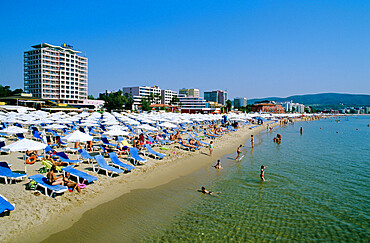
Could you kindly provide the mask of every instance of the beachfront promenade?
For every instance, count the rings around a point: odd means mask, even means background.
[[[3,113],[0,117],[2,128],[0,132],[5,145],[2,149],[1,161],[6,162],[10,170],[25,175],[19,180],[0,179],[0,193],[14,206],[14,210],[8,208],[7,216],[1,217],[0,241],[7,241],[18,235],[22,240],[29,231],[35,232],[48,229],[51,218],[55,224],[54,232],[58,231],[60,224],[54,219],[66,217],[70,214],[79,215],[90,208],[137,188],[144,188],[165,183],[177,177],[191,172],[204,165],[212,163],[225,154],[235,152],[237,145],[246,142],[250,135],[265,130],[267,124],[272,127],[301,116],[293,114],[281,114],[277,116],[266,114],[229,114],[225,117],[221,115],[190,115],[170,113],[133,114],[121,113],[68,113],[49,113],[37,111],[29,113]],[[63,190],[44,190],[50,183],[47,178],[53,162],[56,166],[55,174],[59,176],[68,171],[70,175],[67,179],[71,184],[65,183],[59,187],[68,186]],[[29,184],[36,175],[44,178],[45,185]],[[209,141],[214,141],[213,157],[209,156]],[[37,150],[36,160],[33,164],[29,151]],[[82,192],[70,191],[77,186]],[[76,171],[67,170],[73,166]]]

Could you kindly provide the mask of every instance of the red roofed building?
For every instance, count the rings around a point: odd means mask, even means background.
[[[281,106],[283,105],[278,105],[270,103],[259,103],[261,104],[256,104],[251,107],[252,111],[254,112],[258,112],[275,113],[284,113],[285,111],[285,109]]]

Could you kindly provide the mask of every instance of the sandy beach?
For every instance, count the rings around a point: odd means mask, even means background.
[[[8,200],[16,205],[16,209],[9,216],[1,217],[0,242],[38,242],[55,233],[66,229],[79,219],[83,213],[101,204],[112,200],[135,189],[147,189],[162,185],[182,176],[186,175],[198,170],[204,166],[213,163],[225,154],[235,153],[238,144],[246,144],[248,149],[250,149],[249,139],[251,134],[255,135],[267,129],[265,125],[252,129],[248,129],[253,125],[247,125],[241,128],[236,132],[230,132],[214,140],[215,147],[212,158],[209,154],[207,146],[195,152],[184,151],[176,145],[167,146],[170,150],[160,150],[157,146],[156,150],[167,154],[163,160],[148,159],[146,164],[138,166],[131,172],[112,178],[100,173],[96,173],[91,170],[91,164],[83,163],[77,168],[98,177],[97,181],[83,189],[81,193],[75,192],[67,192],[55,198],[48,197],[43,194],[37,196],[31,191],[25,190],[28,179],[11,185],[0,184],[0,191]],[[20,153],[16,152],[8,155],[2,155],[2,160],[13,164],[11,170],[20,172],[24,171],[24,163]],[[28,176],[38,173],[41,163],[37,162],[36,164],[27,166]],[[269,127],[278,126],[279,122],[273,124]],[[77,156],[72,154],[72,158]]]
[[[179,148],[178,145],[170,145],[168,150],[160,150],[167,155],[163,160],[148,159],[148,162],[144,165],[137,166],[132,172],[112,178],[108,177],[103,174],[98,174],[91,171],[92,166],[87,163],[81,164],[78,169],[89,173],[98,177],[97,181],[83,189],[81,193],[75,192],[67,192],[62,195],[55,198],[51,198],[44,195],[35,196],[32,191],[25,190],[25,186],[29,180],[25,179],[24,181],[13,184],[0,184],[0,191],[8,200],[16,205],[16,209],[8,216],[0,218],[2,227],[0,227],[0,241],[39,241],[45,238],[51,234],[67,228],[73,224],[84,212],[98,205],[111,200],[133,190],[143,188],[150,188],[164,184],[183,175],[189,174],[197,170],[206,164],[212,163],[218,158],[227,153],[232,153],[239,144],[243,144],[247,141],[251,134],[256,134],[261,131],[266,129],[265,126],[259,127],[252,130],[248,128],[252,125],[248,125],[241,128],[236,132],[231,132],[215,140],[214,156],[210,157],[208,148],[204,147],[199,151],[193,152],[185,151]],[[24,172],[24,164],[21,153],[15,152],[8,155],[2,155],[2,161],[6,161],[12,164],[12,171]],[[40,161],[32,165],[27,165],[27,171],[29,176],[38,173],[38,169],[42,167]]]

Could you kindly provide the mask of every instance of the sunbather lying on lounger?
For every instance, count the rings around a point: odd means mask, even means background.
[[[190,145],[201,146],[201,143],[193,138],[192,137],[189,141]]]
[[[194,149],[198,147],[197,146],[190,144],[186,143],[183,141],[182,143],[185,147],[194,148]]]

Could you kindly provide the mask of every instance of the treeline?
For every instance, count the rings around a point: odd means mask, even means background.
[[[4,97],[13,96],[17,94],[19,94],[23,92],[23,90],[18,88],[19,89],[12,90],[11,91],[10,86],[6,86],[0,85],[0,97]]]

